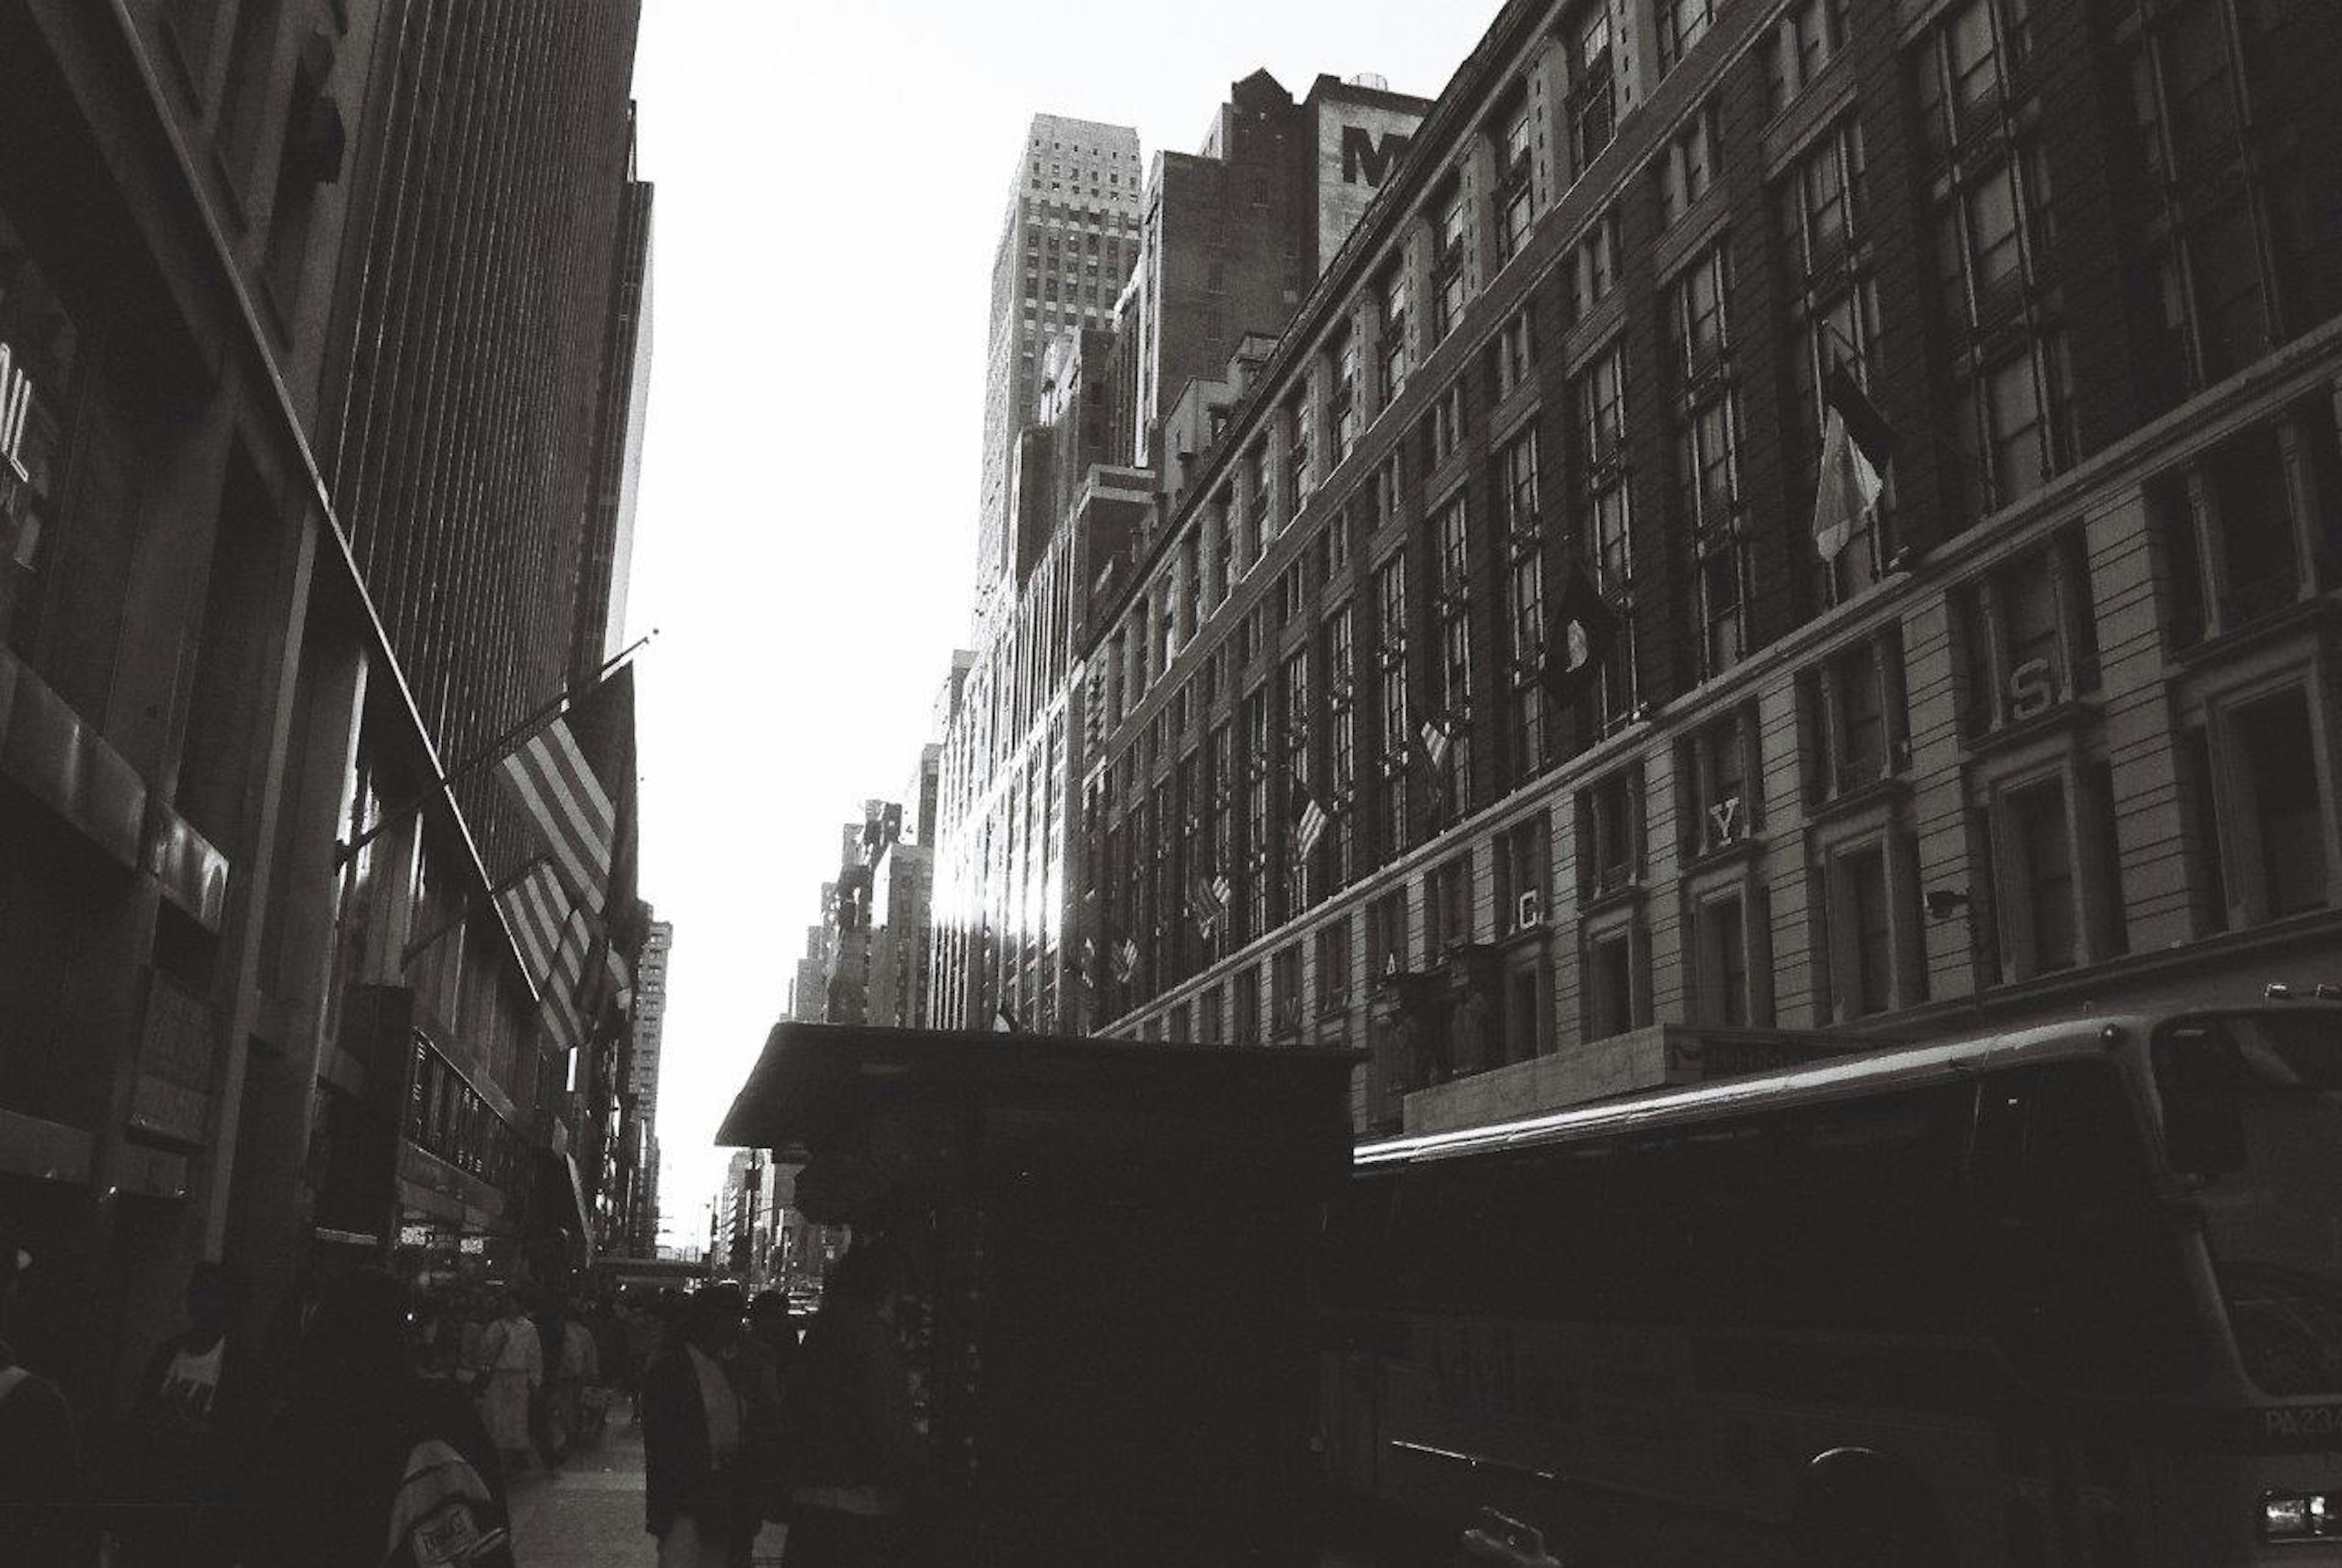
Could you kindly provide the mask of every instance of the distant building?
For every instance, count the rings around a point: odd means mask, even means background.
[[[656,1237],[659,1219],[656,1203],[657,1157],[657,1119],[669,968],[674,941],[673,923],[656,919],[650,921],[636,965],[631,1023],[631,1044],[625,1069],[625,1094],[633,1104],[632,1123],[639,1129],[636,1146],[644,1151],[638,1169],[638,1195],[628,1206],[628,1223],[638,1248]],[[648,1255],[646,1251],[636,1250],[634,1255]]]
[[[1095,574],[1134,551],[1162,491],[1178,486],[1196,454],[1207,447],[1286,322],[1380,187],[1401,166],[1427,101],[1390,92],[1376,79],[1318,78],[1300,104],[1264,70],[1232,85],[1197,154],[1160,153],[1147,180],[1136,259],[1106,313],[1080,312],[1040,348],[995,465],[987,441],[987,506],[996,466],[1005,471],[1004,536],[996,567],[978,583],[977,646],[946,733],[934,873],[938,979],[928,1015],[939,1024],[983,1025],[1002,1004],[1037,1027],[1078,1015],[1065,1004],[1066,849],[1084,742],[1069,688]]]
[[[978,616],[991,613],[1002,596],[1012,554],[1010,474],[1017,436],[1029,419],[1046,345],[1061,330],[1105,324],[1137,255],[1142,180],[1137,137],[1133,128],[1037,114],[1030,124],[1013,182],[993,272],[977,551]]]

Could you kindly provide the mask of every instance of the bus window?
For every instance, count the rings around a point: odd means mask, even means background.
[[[1973,1275],[1982,1315],[2019,1366],[2047,1386],[2135,1388],[2188,1383],[2201,1362],[2174,1250],[2159,1224],[2140,1128],[2109,1064],[2075,1060],[1991,1074],[1979,1084],[1967,1186],[1975,1215]]]
[[[2277,1395],[2342,1393],[2342,1025],[2328,1009],[2184,1020],[2165,1029],[2154,1043],[2153,1062],[2163,1106],[2167,1150],[2176,1169],[2197,1179],[2207,1241],[2240,1354],[2249,1375],[2265,1393]]]
[[[1947,1241],[1957,1233],[1959,1153],[1971,1095],[1965,1085],[1805,1105],[1782,1118],[1777,1233],[1750,1249],[1759,1262],[1749,1272],[1768,1320],[1786,1327],[1824,1327],[1884,1333],[1949,1333],[1965,1323],[1962,1257]]]

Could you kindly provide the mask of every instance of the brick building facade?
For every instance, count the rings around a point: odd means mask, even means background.
[[[1417,135],[1410,154],[1196,464],[1082,612],[1076,705],[1088,732],[1067,944],[1134,955],[1086,972],[1099,1024],[1142,1036],[1369,1044],[1357,1112],[1373,1127],[1459,1099],[1519,1105],[1525,1083],[1666,1025],[1923,1027],[2165,990],[2239,992],[2342,963],[2335,612],[2342,536],[2336,171],[2306,154],[2340,128],[2314,87],[2342,59],[2342,21],[2311,5],[1935,0],[1882,5],[1573,2],[1507,5]],[[1826,568],[1810,532],[1824,369],[1852,366],[1899,437],[1877,523]],[[1583,700],[1556,710],[1537,682],[1552,603],[1575,573],[1596,584],[1626,624]],[[1296,853],[1299,790],[1332,816],[1313,855]]]

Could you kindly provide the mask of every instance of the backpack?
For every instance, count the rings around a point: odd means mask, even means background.
[[[391,1512],[384,1568],[510,1568],[510,1533],[502,1524],[490,1523],[496,1512],[489,1488],[477,1471],[453,1444],[440,1438],[425,1438],[409,1450]]]

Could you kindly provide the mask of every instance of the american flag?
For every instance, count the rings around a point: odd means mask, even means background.
[[[1295,846],[1299,857],[1305,861],[1313,853],[1329,823],[1328,815],[1317,799],[1305,791],[1303,794],[1303,804],[1296,826]]]
[[[1446,724],[1435,718],[1426,720],[1421,727],[1420,739],[1428,769],[1435,773],[1443,765],[1453,739],[1452,732]]]
[[[1127,982],[1135,973],[1139,955],[1138,946],[1133,939],[1126,936],[1119,940],[1112,950],[1112,959],[1116,979],[1119,982]]]
[[[616,837],[616,811],[610,794],[585,757],[565,716],[557,716],[505,757],[499,766],[505,786],[536,828],[547,856],[575,894],[597,916],[602,913]]]

